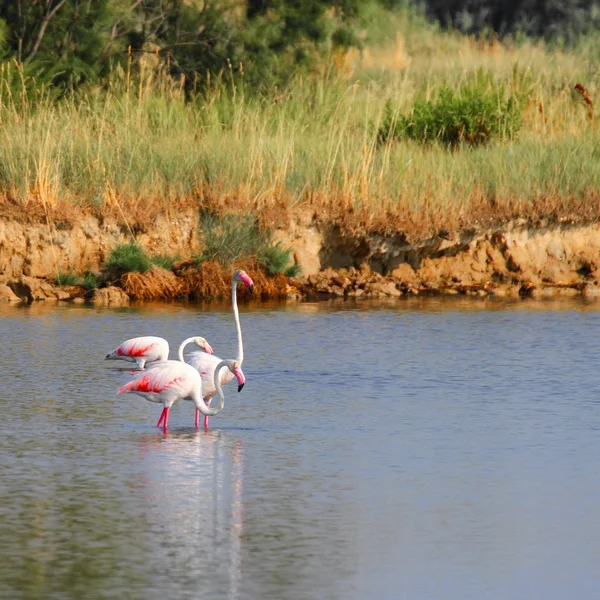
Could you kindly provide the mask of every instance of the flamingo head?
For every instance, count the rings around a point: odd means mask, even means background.
[[[202,349],[205,353],[209,354],[213,354],[213,350],[212,348],[206,339],[200,336],[198,336],[193,339],[193,343],[194,343]]]
[[[234,375],[238,381],[238,393],[243,389],[246,379],[239,362],[231,359],[226,361],[227,365],[229,369]]]
[[[233,277],[234,282],[243,282],[249,290],[252,295],[254,286],[252,279],[248,276],[246,272],[240,269],[239,269],[234,272]]]

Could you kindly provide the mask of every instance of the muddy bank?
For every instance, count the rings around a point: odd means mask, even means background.
[[[286,228],[275,232],[275,239],[292,250],[293,261],[301,267],[303,276],[296,280],[269,277],[254,263],[234,265],[252,270],[260,297],[319,298],[335,297],[364,298],[399,297],[405,295],[469,295],[526,298],[580,295],[592,298],[600,296],[600,227],[598,223],[582,224],[565,223],[537,224],[515,221],[499,227],[454,233],[443,232],[419,242],[409,242],[403,234],[365,234],[355,231],[350,232],[335,224],[320,222],[317,215],[308,210],[292,215]],[[58,300],[118,305],[126,303],[131,299],[217,298],[229,291],[228,269],[219,269],[209,263],[198,264],[190,257],[202,253],[197,214],[191,210],[172,217],[160,217],[144,232],[135,233],[116,222],[87,215],[70,227],[48,224],[30,224],[0,219],[0,299],[12,301]],[[100,273],[110,250],[117,245],[131,241],[133,236],[148,253],[183,257],[169,271],[155,267],[148,275],[129,274],[103,279],[101,289],[87,291],[77,286],[56,287],[53,283],[57,273]]]
[[[338,265],[308,276],[301,286],[302,293],[309,297],[376,297],[429,294],[494,296],[501,297],[523,297],[575,296],[596,297],[600,295],[600,228],[597,223],[585,225],[558,224],[552,226],[536,227],[516,222],[499,229],[451,235],[436,236],[421,245],[406,244],[400,237],[373,236],[356,239],[354,245],[346,240],[346,252],[329,250],[329,259]]]

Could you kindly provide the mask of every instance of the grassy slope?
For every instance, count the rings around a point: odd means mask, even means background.
[[[594,99],[598,87],[597,48],[592,41],[571,52],[551,51],[529,42],[514,48],[496,43],[484,44],[462,36],[441,33],[418,18],[403,13],[392,20],[373,19],[378,26],[366,31],[367,50],[335,57],[321,75],[300,80],[285,93],[263,101],[248,99],[242,87],[235,88],[225,73],[206,100],[193,104],[185,103],[182,92],[146,65],[138,72],[115,74],[110,91],[92,90],[78,100],[30,102],[9,88],[7,81],[15,76],[14,67],[4,66],[0,88],[0,193],[6,206],[51,214],[75,203],[102,212],[110,210],[129,225],[143,225],[157,212],[199,202],[212,209],[234,209],[274,216],[283,207],[311,203],[323,219],[343,217],[349,226],[401,230],[418,237],[441,227],[453,229],[516,216],[566,218],[576,215],[595,220],[599,215],[600,170],[597,166],[600,138],[574,85],[582,83]],[[531,99],[519,139],[451,152],[441,147],[406,142],[377,146],[375,132],[388,99],[406,113],[419,93],[431,97],[443,84],[457,88],[481,69],[492,72],[494,80],[528,93]]]

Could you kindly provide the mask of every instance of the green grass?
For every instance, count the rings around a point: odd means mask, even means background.
[[[291,250],[282,247],[281,243],[273,243],[270,232],[260,226],[256,218],[248,216],[226,215],[219,217],[210,213],[203,213],[202,218],[202,233],[204,248],[203,254],[199,262],[209,259],[215,259],[223,265],[228,265],[242,258],[255,257],[258,262],[263,265],[270,275],[283,273],[291,277],[299,275],[299,268],[296,264],[289,266]]]
[[[500,89],[489,88],[482,82],[474,80],[456,91],[448,87],[439,89],[434,100],[416,100],[409,114],[399,115],[394,112],[391,100],[386,106],[383,120],[378,129],[378,140],[383,143],[396,140],[412,140],[422,143],[436,142],[455,148],[460,145],[476,146],[489,143],[494,140],[509,140],[515,137],[522,124],[522,101],[506,91],[503,85]]]
[[[54,279],[54,284],[60,286],[75,285],[79,285],[80,280],[79,276],[71,272],[64,273],[58,273]]]
[[[66,273],[59,273],[54,279],[55,285],[62,286],[74,286],[76,285],[81,286],[88,290],[96,289],[100,284],[98,275],[88,271],[84,276],[80,276],[72,272],[68,272]]]
[[[115,247],[110,253],[106,262],[106,269],[115,270],[121,272],[134,272],[145,273],[149,271],[152,264],[150,259],[146,252],[136,243],[130,243],[126,244],[121,244]]]
[[[170,270],[173,264],[181,258],[180,256],[159,255],[155,255],[150,258],[151,264],[155,265],[164,269]]]
[[[92,290],[98,288],[100,284],[100,279],[98,275],[91,272],[87,272],[81,280],[80,285],[87,290]]]
[[[581,82],[595,102],[600,84],[600,70],[596,67],[600,41],[589,38],[569,52],[526,41],[517,46],[492,45],[456,34],[444,33],[407,10],[386,22],[376,13],[366,30],[365,51],[335,57],[318,75],[301,78],[274,96],[253,99],[239,86],[235,94],[217,77],[207,95],[187,101],[180,87],[150,72],[139,82],[126,74],[115,73],[109,87],[92,89],[57,103],[41,91],[33,101],[9,93],[7,64],[0,76],[0,194],[25,207],[38,201],[48,208],[66,202],[94,207],[117,206],[129,223],[135,221],[132,208],[143,197],[150,210],[136,214],[151,215],[185,202],[199,203],[216,214],[234,210],[249,217],[243,232],[223,220],[221,238],[206,252],[233,259],[254,243],[254,219],[271,207],[293,208],[306,202],[323,219],[339,215],[342,201],[375,228],[376,217],[391,228],[419,222],[425,230],[446,221],[464,226],[481,217],[482,206],[491,217],[519,216],[546,198],[541,214],[572,215],[599,184],[600,129],[591,127],[586,107],[572,89]],[[470,107],[460,104],[460,90],[468,89],[485,72],[488,89],[504,90],[497,102],[508,121],[485,116],[493,132],[482,146],[451,151],[437,144],[422,144],[437,117],[429,110],[440,102],[461,115]],[[390,124],[389,100],[395,115],[411,115],[420,105],[424,127],[382,140],[377,131]],[[126,268],[149,269],[149,263],[137,256]],[[518,115],[507,104],[514,95],[524,102]],[[519,120],[519,137],[503,134]],[[453,136],[460,139],[460,123]],[[477,126],[477,115],[469,121]]]

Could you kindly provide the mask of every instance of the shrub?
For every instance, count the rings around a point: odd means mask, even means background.
[[[287,267],[290,260],[291,249],[287,249],[283,248],[281,242],[274,244],[269,244],[262,247],[257,254],[256,258],[259,263],[265,266],[267,272],[271,275],[282,273],[289,277],[295,277],[299,275],[300,271],[300,267],[296,264]]]
[[[111,252],[106,263],[107,268],[124,272],[134,272],[145,273],[149,271],[151,267],[151,263],[150,259],[144,250],[136,243],[117,245]]]
[[[255,255],[264,243],[264,235],[260,230],[259,224],[255,218],[248,216],[225,215],[222,217],[206,212],[202,217],[202,230],[204,237],[204,251],[203,255],[205,259],[216,259],[222,264],[230,263],[239,258]]]
[[[78,285],[80,278],[75,273],[71,272],[65,273],[58,273],[54,279],[54,283],[59,286],[74,285]]]
[[[291,249],[284,249],[280,242],[274,244],[270,232],[261,228],[256,218],[248,216],[227,215],[220,217],[207,213],[202,216],[202,229],[205,245],[203,254],[197,258],[198,262],[210,259],[215,259],[223,265],[229,264],[240,258],[255,257],[258,263],[262,264],[270,275],[282,273],[289,277],[297,276],[300,271],[298,265],[287,266],[289,262]]]
[[[165,269],[170,270],[173,264],[181,258],[179,256],[157,255],[150,258],[152,264]]]
[[[89,272],[84,275],[79,284],[87,290],[91,290],[95,289],[99,287],[99,279],[98,275],[91,272]]]
[[[54,280],[56,285],[63,286],[69,285],[72,286],[80,286],[88,290],[96,289],[99,285],[99,276],[91,272],[87,272],[83,277],[79,276],[72,272],[66,273],[58,273]]]
[[[383,121],[378,131],[378,141],[383,142],[399,139],[411,139],[421,143],[438,142],[453,147],[463,144],[474,146],[485,144],[494,138],[509,138],[515,136],[521,125],[522,119],[520,102],[510,94],[506,100],[504,90],[486,91],[479,84],[464,87],[458,92],[447,87],[440,89],[437,97],[434,101],[416,100],[410,115],[397,115],[392,108],[391,101],[387,103]]]

